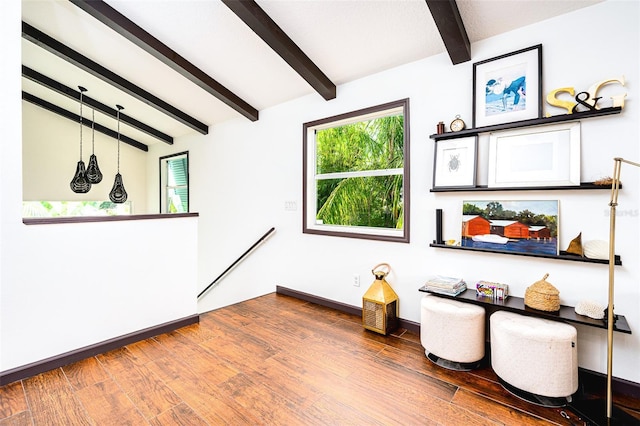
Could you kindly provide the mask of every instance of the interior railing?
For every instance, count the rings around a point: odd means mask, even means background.
[[[275,227],[272,227],[238,258],[228,267],[203,290],[198,294],[197,298],[199,299],[208,291],[213,287],[227,274],[237,265],[243,260],[254,250],[275,232]]]

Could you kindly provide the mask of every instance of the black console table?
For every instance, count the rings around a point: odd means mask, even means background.
[[[504,310],[524,315],[531,316],[558,321],[564,321],[605,329],[607,328],[607,323],[605,319],[600,320],[581,315],[575,314],[575,307],[569,306],[561,305],[560,310],[556,312],[549,312],[538,310],[525,306],[523,298],[510,296],[505,300],[496,300],[487,297],[477,296],[476,289],[468,289],[464,292],[456,296],[451,296],[433,292],[421,287],[418,291],[429,293],[436,296],[473,304],[484,307],[487,311],[487,318],[494,312],[498,310]],[[622,333],[631,334],[631,330],[625,317],[621,315],[615,315],[614,330]]]

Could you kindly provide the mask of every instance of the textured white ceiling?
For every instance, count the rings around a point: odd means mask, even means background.
[[[424,0],[256,0],[260,6],[336,85],[384,70],[444,52],[445,48]],[[219,0],[106,0],[109,4],[254,107],[261,110],[315,91]],[[66,0],[22,0],[22,19],[28,23],[208,125],[241,115]],[[596,3],[602,0],[457,0],[461,15],[471,43]],[[82,85],[88,89],[87,95],[109,105],[124,104],[126,113],[175,137],[194,131],[23,39],[23,64],[73,88]],[[74,102],[23,79],[23,89],[74,111]],[[147,144],[158,143],[152,137],[127,130],[127,134]],[[96,117],[107,126],[112,119]]]

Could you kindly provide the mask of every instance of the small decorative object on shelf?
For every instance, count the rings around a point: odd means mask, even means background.
[[[437,125],[436,129],[436,133],[439,134],[443,134],[445,131],[445,127],[443,122],[441,120]]]
[[[552,106],[566,109],[568,114],[572,114],[577,112],[580,104],[583,110],[590,111],[600,110],[601,105],[597,105],[599,100],[603,98],[597,96],[599,89],[603,86],[612,83],[618,83],[624,87],[625,81],[624,76],[616,78],[606,79],[595,83],[586,91],[580,92],[574,97],[576,102],[558,99],[557,95],[561,93],[567,93],[573,97],[575,93],[574,87],[566,87],[555,89],[549,92],[546,98],[547,103]],[[624,107],[624,100],[627,94],[620,94],[611,97],[611,107]]]
[[[491,298],[494,300],[505,300],[508,296],[508,285],[504,284],[486,281],[479,281],[476,285],[476,292],[478,296]]]
[[[591,259],[595,259],[608,260],[609,256],[609,247],[607,241],[599,240],[593,240],[587,241],[583,244],[583,252],[584,256]]]
[[[436,238],[435,243],[438,244],[443,244],[442,233],[442,209],[436,209]]]
[[[547,272],[544,277],[527,288],[525,292],[524,303],[527,306],[534,309],[550,312],[556,312],[560,310],[559,292],[553,285],[546,281],[549,275]]]
[[[607,177],[600,178],[593,182],[594,185],[601,186],[610,186],[613,184],[613,180],[612,178],[607,176]]]
[[[591,300],[583,300],[578,303],[575,307],[576,314],[583,315],[595,319],[604,319],[605,307],[596,302]]]
[[[454,120],[450,123],[450,130],[453,132],[457,132],[465,129],[466,125],[464,121],[460,118],[460,115],[456,115]]]
[[[573,239],[570,243],[566,251],[567,253],[582,256],[584,256],[584,254],[581,235],[583,234],[579,232],[578,236]]]

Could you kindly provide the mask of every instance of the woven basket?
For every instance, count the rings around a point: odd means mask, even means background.
[[[524,301],[525,305],[534,309],[545,311],[554,312],[560,309],[559,291],[545,279],[550,275],[549,274],[545,274],[542,280],[536,282],[526,289]]]

